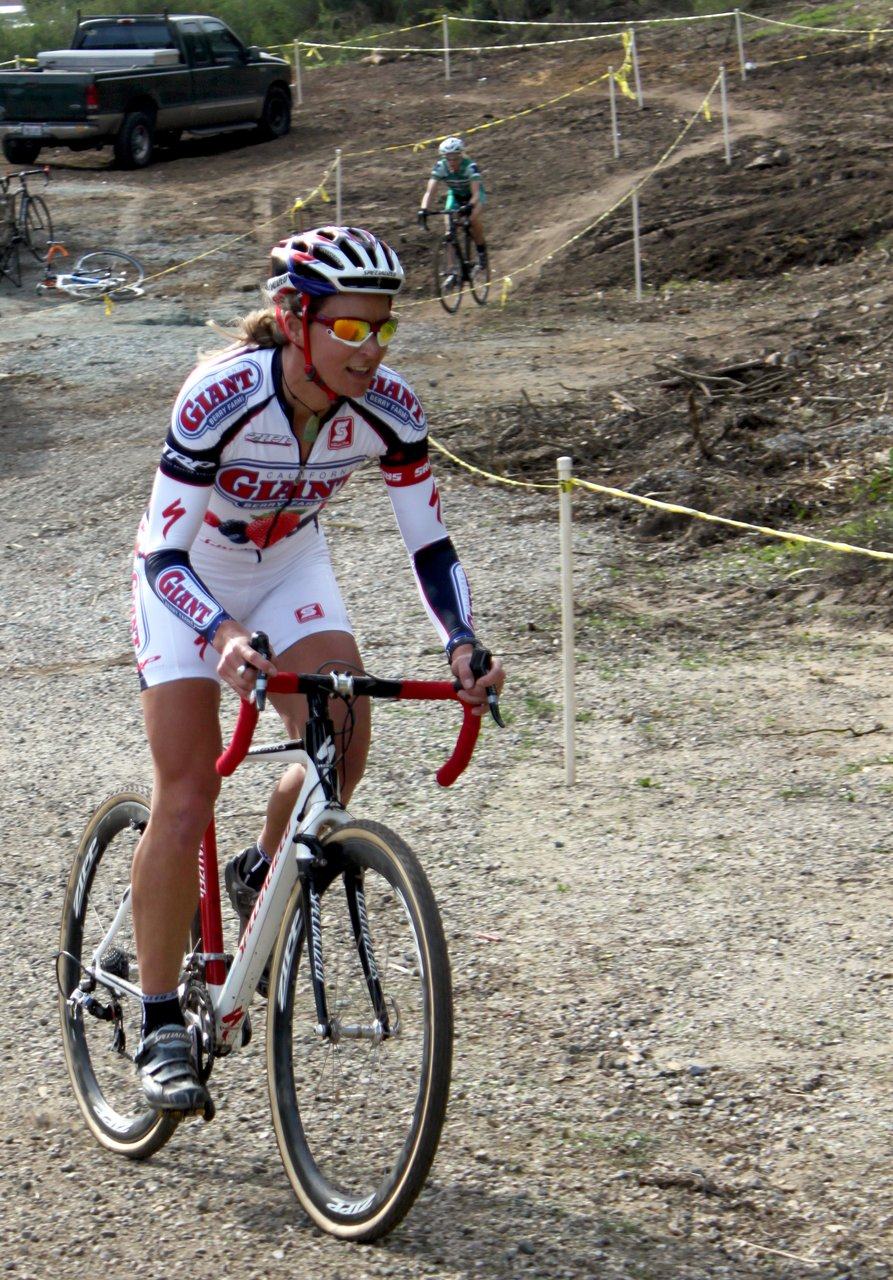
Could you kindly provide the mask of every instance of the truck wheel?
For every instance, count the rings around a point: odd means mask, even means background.
[[[141,168],[147,166],[152,160],[154,141],[154,128],[152,119],[146,114],[141,112],[133,112],[126,115],[114,142],[114,152],[117,161],[122,168]]]
[[[28,165],[35,161],[41,149],[41,142],[28,139],[7,136],[3,140],[3,151],[6,158],[10,163]]]
[[[291,103],[287,94],[283,89],[271,88],[267,93],[258,127],[258,131],[262,139],[267,140],[278,138],[283,136],[289,132],[291,124]]]

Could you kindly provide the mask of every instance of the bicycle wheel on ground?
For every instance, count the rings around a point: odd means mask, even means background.
[[[97,966],[140,988],[129,899],[132,853],[149,818],[149,801],[138,792],[123,792],[110,797],[95,811],[86,828],[70,873],[63,912],[58,967],[61,1019],[65,1057],[77,1100],[92,1133],[104,1147],[132,1158],[148,1158],[169,1140],[180,1118],[148,1107],[131,1058],[139,1042],[141,1011],[140,997],[118,994],[90,976]],[[117,930],[109,937],[117,918]]]
[[[84,292],[100,297],[108,296],[114,300],[122,300],[140,295],[142,291],[140,287],[145,277],[144,269],[138,260],[123,252],[101,250],[83,254],[76,263],[71,274],[84,277]]]
[[[443,307],[451,314],[456,312],[461,302],[463,283],[462,266],[457,247],[451,240],[443,239],[436,244],[434,263],[435,289]]]
[[[29,195],[21,207],[24,216],[20,215],[20,229],[26,246],[35,259],[42,261],[46,259],[49,246],[53,239],[53,226],[47,205],[41,197]]]
[[[321,1037],[310,977],[300,885],[293,894],[274,953],[267,1020],[268,1079],[274,1126],[283,1162],[300,1204],[320,1228],[345,1240],[372,1241],[398,1225],[421,1190],[437,1148],[448,1097],[452,1049],[452,990],[446,944],[436,904],[421,865],[403,841],[380,824],[358,822],[334,831],[325,841],[326,866],[317,881],[321,945],[332,1037]],[[356,944],[355,926],[371,939],[373,977],[368,983]],[[385,1018],[376,1016],[369,987],[377,975],[384,1001]]]

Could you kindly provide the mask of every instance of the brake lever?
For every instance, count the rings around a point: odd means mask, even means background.
[[[492,664],[492,652],[481,646],[475,646],[470,659],[470,669],[476,680],[482,677],[489,671]],[[500,714],[498,693],[494,686],[487,686],[486,691],[488,706],[491,716],[498,727],[504,728],[505,724]]]
[[[255,685],[253,693],[255,703],[259,713],[265,709],[268,677],[266,672],[257,669],[255,679]],[[266,634],[261,632],[253,632],[250,638],[249,644],[258,654],[268,660],[272,660],[272,652],[269,640]]]

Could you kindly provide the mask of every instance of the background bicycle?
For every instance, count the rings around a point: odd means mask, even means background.
[[[224,954],[214,821],[203,842],[200,858],[201,907],[182,974],[181,997],[203,1079],[210,1075],[213,1064],[249,1041],[248,1005],[274,941],[267,1014],[266,1056],[270,1102],[280,1154],[298,1199],[317,1225],[342,1239],[371,1240],[387,1233],[403,1218],[424,1183],[439,1140],[449,1089],[452,1040],[452,991],[446,944],[433,894],[419,862],[402,839],[382,825],[355,820],[341,805],[335,735],[328,712],[329,698],[359,696],[444,700],[457,698],[452,681],[399,681],[331,674],[323,676],[278,675],[269,682],[272,692],[303,692],[310,712],[303,741],[249,749],[258,714],[256,705],[243,701],[232,741],[218,761],[218,772],[228,776],[243,759],[302,762],[308,771],[288,828],[235,956]],[[129,904],[130,865],[134,847],[149,818],[149,803],[141,793],[127,790],[102,803],[87,825],[68,881],[57,970],[66,1059],[77,1099],[92,1132],[110,1150],[135,1158],[149,1157],[171,1137],[182,1115],[153,1111],[142,1096],[130,1054],[138,1041],[139,983]],[[466,708],[456,749],[437,777],[448,786],[469,761],[481,722]]]
[[[0,177],[0,277],[4,276],[17,286],[21,285],[20,247],[24,249],[38,261],[45,260],[50,245],[53,241],[53,228],[49,210],[43,198],[31,192],[28,184],[29,178],[42,175],[46,184],[49,179],[49,168],[43,167],[18,172]]]
[[[464,289],[467,283],[476,302],[480,305],[486,304],[490,285],[490,270],[488,262],[483,265],[478,261],[476,248],[471,232],[468,205],[445,211],[449,226],[443,237],[436,243],[434,253],[434,280],[436,293],[445,309],[450,313],[455,313],[459,307]]]

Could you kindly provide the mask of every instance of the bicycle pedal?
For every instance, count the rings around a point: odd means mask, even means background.
[[[196,1112],[195,1115],[201,1115],[205,1124],[211,1121],[215,1118],[216,1112],[216,1107],[212,1099],[209,1099],[202,1112]]]

